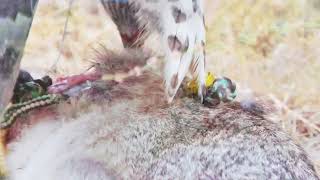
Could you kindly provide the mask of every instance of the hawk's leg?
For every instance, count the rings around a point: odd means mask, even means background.
[[[162,40],[162,45],[164,49],[166,63],[164,71],[164,77],[166,92],[168,96],[168,102],[172,101],[181,83],[188,72],[190,72],[194,78],[198,79],[198,96],[203,100],[205,80],[205,30],[202,0],[101,0],[106,10],[117,26],[121,36],[123,43],[125,47],[139,47],[143,44],[146,37],[153,31],[159,32]]]
[[[169,1],[166,6],[162,9],[161,19],[160,22],[162,26],[162,31],[161,33],[166,54],[166,63],[164,73],[165,84],[169,102],[173,99],[181,83],[188,72],[190,72],[192,76],[198,80],[198,94],[202,102],[205,91],[205,27],[202,0],[176,0],[174,1]]]

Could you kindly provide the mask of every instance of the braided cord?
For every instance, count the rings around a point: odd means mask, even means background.
[[[12,125],[19,116],[29,111],[40,107],[47,106],[53,104],[55,104],[64,99],[65,98],[61,95],[53,94],[48,94],[46,95],[40,96],[25,102],[14,104],[9,105],[6,109],[4,114],[3,119],[0,123],[0,129],[4,129],[7,128]]]

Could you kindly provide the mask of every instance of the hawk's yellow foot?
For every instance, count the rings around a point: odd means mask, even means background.
[[[191,81],[187,83],[185,90],[188,96],[189,95],[197,95],[198,89],[198,84],[196,79],[195,79],[191,80]],[[206,76],[206,78],[205,85],[207,89],[212,86],[216,78],[214,74],[210,72],[208,72]]]
[[[216,78],[213,74],[209,72],[206,76],[206,80],[205,84],[206,88],[206,92],[207,92],[204,98],[204,102],[203,103],[207,106],[213,106],[218,105],[221,101],[224,102],[228,102],[233,100],[236,96],[236,84],[226,77]],[[196,96],[198,91],[198,84],[197,80],[194,79],[186,83],[184,90],[187,96]]]

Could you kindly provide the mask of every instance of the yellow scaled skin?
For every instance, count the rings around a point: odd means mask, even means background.
[[[191,81],[187,83],[186,89],[186,93],[189,95],[196,95],[198,91],[198,84],[196,79],[195,79],[191,80]],[[206,76],[206,80],[205,84],[206,88],[210,87],[214,82],[216,78],[213,73],[208,72]]]

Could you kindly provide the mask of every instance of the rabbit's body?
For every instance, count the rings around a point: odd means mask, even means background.
[[[37,179],[56,180],[76,180],[131,179],[302,179],[315,180],[319,179],[310,160],[303,149],[293,141],[273,123],[261,114],[247,111],[241,107],[240,103],[234,102],[219,105],[214,108],[207,108],[190,98],[178,98],[169,106],[163,98],[164,94],[161,84],[161,78],[146,71],[142,76],[128,78],[121,83],[115,84],[105,81],[97,83],[86,98],[91,100],[75,102],[76,106],[68,104],[60,104],[57,109],[53,108],[58,115],[56,118],[41,118],[40,122],[35,119],[40,113],[35,112],[21,121],[29,126],[17,126],[25,129],[8,144],[9,152],[7,160],[9,172],[14,180],[33,180]],[[88,105],[90,101],[89,108],[82,108]],[[14,126],[10,131],[14,133]]]

